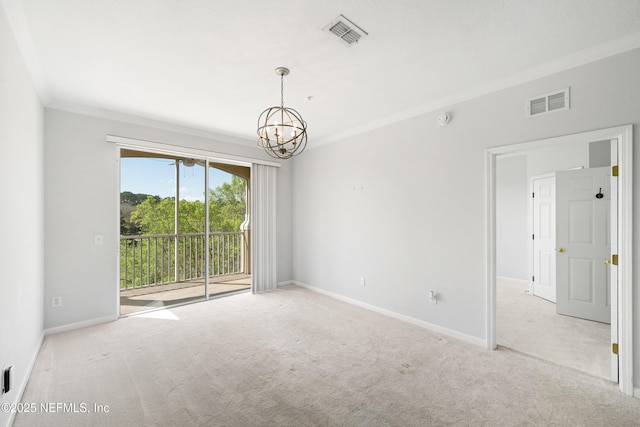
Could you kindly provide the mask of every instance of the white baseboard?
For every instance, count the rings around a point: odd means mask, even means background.
[[[117,320],[120,317],[117,315],[112,315],[99,318],[92,319],[85,321],[69,324],[51,328],[45,329],[44,334],[49,335],[60,333],[82,328],[92,326],[99,324],[106,323]]]
[[[17,406],[22,400],[26,386],[30,377],[38,356],[44,340],[45,335],[43,330],[40,336],[39,340],[34,352],[31,357],[27,366],[27,369],[24,377],[23,377],[14,399],[12,403]],[[15,419],[16,412],[11,410],[6,427],[12,426]]]
[[[297,282],[296,282],[292,280],[288,280],[288,281],[279,282],[277,285],[278,289],[280,287],[291,285],[297,285]]]
[[[283,283],[296,285],[310,290],[350,304],[376,312],[402,321],[419,326],[432,331],[473,344],[486,348],[487,344],[486,340],[482,339],[459,332],[411,317],[350,298],[316,287],[301,282],[293,281],[283,282]]]
[[[498,276],[497,275],[496,280],[508,281],[524,285],[529,285],[531,282],[528,280],[519,278],[515,278],[503,276]]]

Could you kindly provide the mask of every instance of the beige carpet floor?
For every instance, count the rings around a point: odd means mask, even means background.
[[[637,425],[640,418],[640,400],[623,395],[609,381],[506,349],[491,351],[463,342],[290,285],[281,289],[256,295],[248,293],[121,319],[114,322],[46,337],[23,397],[23,403],[69,403],[77,405],[78,412],[19,413],[14,426],[443,426],[494,426],[539,425],[574,426]],[[94,412],[95,407],[109,410]]]
[[[551,302],[525,292],[527,286],[521,283],[508,280],[497,280],[497,344],[549,361],[566,366],[607,379],[611,379],[610,325],[602,323],[556,314],[556,305]]]

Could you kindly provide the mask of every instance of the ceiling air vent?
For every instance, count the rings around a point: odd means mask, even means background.
[[[323,31],[334,35],[339,38],[342,43],[348,46],[359,43],[358,42],[369,34],[342,15],[340,15],[323,28]]]
[[[534,97],[527,100],[527,117],[530,117],[553,112],[568,109],[570,105],[569,92],[569,87],[561,90],[556,91]]]

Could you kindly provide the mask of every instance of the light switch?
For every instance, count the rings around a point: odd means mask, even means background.
[[[101,245],[103,244],[104,236],[102,235],[95,235],[94,240],[94,244],[97,245]]]

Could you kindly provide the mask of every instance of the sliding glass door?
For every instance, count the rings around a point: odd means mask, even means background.
[[[246,192],[246,179],[218,168],[227,168],[225,164],[209,164],[206,160],[122,149],[121,154],[121,203],[120,276],[120,311],[123,315],[206,299],[211,296],[247,289],[250,277],[243,261],[245,234],[241,227],[247,217]],[[240,174],[250,168],[234,166]]]
[[[208,213],[210,252],[208,293],[210,297],[237,291],[249,289],[251,284],[250,259],[248,253],[250,238],[249,215],[249,206],[247,202],[247,190],[250,177],[250,167],[216,163],[209,163],[208,183],[209,193],[208,197],[209,209]]]

